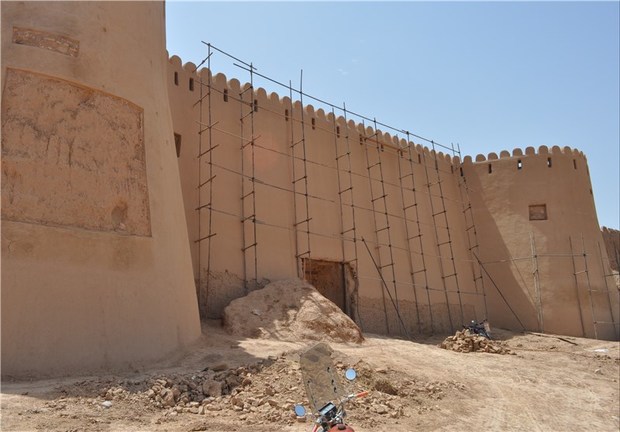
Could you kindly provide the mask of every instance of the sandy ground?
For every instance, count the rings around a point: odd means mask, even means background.
[[[414,342],[369,335],[361,345],[330,343],[339,371],[354,365],[360,375],[349,387],[350,392],[368,388],[371,394],[348,405],[348,420],[357,432],[433,430],[452,431],[474,430],[499,431],[619,431],[619,343],[577,338],[495,331],[494,335],[514,353],[510,355],[453,352],[438,348],[443,336]],[[244,339],[227,335],[216,321],[205,325],[203,337],[186,355],[156,365],[148,370],[123,374],[37,381],[3,381],[1,391],[1,431],[43,430],[48,431],[311,431],[311,421],[301,422],[292,415],[293,403],[307,402],[300,379],[299,351],[309,347],[313,342],[292,343],[270,339]],[[205,397],[203,402],[181,402],[163,407],[156,394],[177,391],[200,391],[202,383],[213,379],[225,382],[224,396]]]

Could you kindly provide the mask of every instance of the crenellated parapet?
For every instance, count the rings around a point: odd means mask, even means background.
[[[544,158],[552,156],[579,157],[585,159],[585,155],[577,149],[572,149],[566,146],[562,148],[558,146],[553,146],[550,150],[547,146],[543,145],[536,149],[533,147],[526,147],[525,151],[519,148],[515,148],[511,152],[504,150],[500,152],[499,156],[494,152],[489,153],[487,156],[480,154],[476,155],[475,159],[470,156],[466,156],[462,159],[464,164],[475,163],[490,162],[502,159],[521,158]]]
[[[355,120],[321,108],[316,108],[311,104],[303,104],[298,100],[292,100],[287,96],[281,96],[274,92],[268,92],[261,86],[253,91],[254,104],[260,109],[266,109],[285,119],[291,118],[295,121],[300,121],[303,112],[303,120],[314,129],[322,130],[360,142],[375,143],[383,150],[388,149],[399,152],[404,158],[411,150],[411,157],[415,158],[419,155],[430,160],[438,160],[455,168],[461,165],[460,157],[441,151],[437,151],[426,145],[422,145],[411,140],[407,141],[404,137],[377,129]],[[178,88],[178,92],[183,92],[195,102],[199,97],[198,85],[208,83],[224,100],[238,100],[240,92],[247,93],[250,83],[242,83],[236,78],[229,79],[222,73],[213,74],[206,68],[197,69],[196,65],[191,62],[183,63],[177,55],[169,57],[170,75]],[[550,148],[543,145],[536,148],[529,146],[524,149],[516,148],[511,151],[503,150],[498,153],[492,152],[487,155],[464,156],[462,162],[464,166],[513,160],[519,169],[526,167],[537,159],[551,165],[554,158],[574,159],[575,169],[578,164],[587,167],[586,157],[581,151],[567,147],[554,146]]]
[[[406,139],[401,135],[383,131],[364,124],[357,116],[352,115],[356,120],[336,114],[338,110],[330,111],[307,104],[302,105],[299,100],[293,100],[288,96],[281,96],[275,92],[269,92],[261,87],[257,87],[253,93],[253,102],[259,111],[263,109],[270,111],[284,119],[291,118],[295,121],[300,121],[302,116],[302,108],[304,121],[310,128],[329,132],[335,134],[339,137],[347,137],[351,140],[361,143],[367,142],[380,146],[382,150],[390,150],[398,152],[401,156],[406,157],[410,149],[414,159],[419,155],[430,160],[437,158],[438,161],[455,167],[460,165],[459,158]],[[178,56],[174,55],[169,58],[169,74],[178,90],[194,102],[199,99],[199,84],[210,85],[215,92],[226,101],[239,100],[239,94],[244,93],[244,98],[248,99],[247,93],[250,83],[242,83],[236,78],[229,79],[222,73],[213,74],[206,68],[197,69],[193,62],[183,63]]]

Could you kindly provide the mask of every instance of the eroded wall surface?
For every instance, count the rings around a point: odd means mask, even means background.
[[[191,268],[191,258],[179,182],[167,91],[163,3],[147,2],[123,3],[87,2],[2,2],[2,376],[39,376],[72,374],[103,369],[135,367],[183,348],[199,336],[200,328]]]

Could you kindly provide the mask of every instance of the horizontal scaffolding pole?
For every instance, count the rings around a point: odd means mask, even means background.
[[[259,225],[267,226],[273,228],[284,230],[296,233],[308,233],[314,236],[330,239],[345,241],[355,244],[357,242],[361,241],[361,237],[356,237],[346,236],[341,233],[334,233],[330,234],[313,231],[298,229],[294,227],[285,226],[271,223],[257,219],[256,218],[253,222]],[[406,248],[396,246],[381,242],[376,242],[371,240],[367,240],[367,243],[371,243],[376,247],[391,247],[397,250],[409,253],[413,255],[426,256],[439,259],[452,259],[452,258],[434,254],[415,251],[411,251]],[[235,218],[241,222],[244,221],[240,215],[211,207],[210,210],[214,212]],[[455,261],[470,263],[476,262],[474,260],[466,259],[454,259]],[[209,204],[201,206],[201,207],[205,207]],[[252,217],[250,215],[246,220]]]
[[[203,241],[212,237],[216,235],[217,235],[217,233],[213,233],[198,239],[193,242],[196,243]]]
[[[417,284],[409,282],[401,281],[397,281],[396,284],[402,286],[407,287],[411,287],[421,289],[438,292],[442,294],[446,292],[450,294],[462,294],[466,295],[484,297],[486,294],[479,292],[459,291],[447,289],[447,291],[442,288],[438,288],[421,284]],[[369,276],[358,275],[358,278],[377,282],[381,282],[381,279]],[[439,303],[443,303],[446,301],[442,299]]]

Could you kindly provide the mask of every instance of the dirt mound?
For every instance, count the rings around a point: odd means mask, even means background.
[[[224,326],[229,333],[240,336],[256,338],[273,338],[292,341],[313,340],[359,343],[363,341],[361,330],[348,316],[333,303],[320,294],[312,285],[298,279],[275,281],[262,289],[254,291],[244,297],[232,301],[224,310],[223,319]]]
[[[439,346],[444,349],[465,353],[478,351],[483,352],[501,354],[513,354],[510,350],[502,345],[500,341],[490,340],[482,336],[471,333],[467,330],[457,331],[454,336],[447,337]]]

